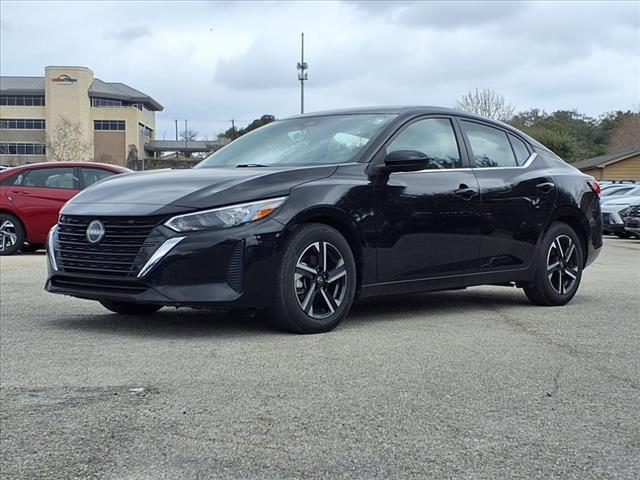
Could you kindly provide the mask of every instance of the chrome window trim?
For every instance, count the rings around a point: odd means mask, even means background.
[[[148,273],[159,263],[161,259],[169,253],[176,245],[186,238],[184,235],[180,237],[173,237],[165,241],[153,254],[145,264],[140,271],[137,276],[139,278],[143,277]]]
[[[432,173],[452,172],[459,171],[487,170],[493,170],[516,169],[525,169],[529,167],[533,162],[538,155],[538,154],[534,152],[530,156],[525,163],[521,165],[505,167],[465,167],[461,168],[441,169],[425,169],[417,171],[411,172],[392,172],[392,174],[397,173],[409,174]]]
[[[487,170],[510,169],[525,169],[530,166],[538,155],[538,154],[534,152],[529,157],[522,165],[511,166],[489,167],[471,167],[478,170]]]

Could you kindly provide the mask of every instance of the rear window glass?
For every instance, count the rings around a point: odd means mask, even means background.
[[[512,167],[517,165],[515,157],[506,133],[498,129],[472,122],[461,121],[462,130],[466,135],[472,150],[473,156],[475,163],[478,167]]]
[[[523,141],[512,135],[508,135],[510,140],[515,154],[518,165],[522,165],[526,162],[530,155],[526,145]]]

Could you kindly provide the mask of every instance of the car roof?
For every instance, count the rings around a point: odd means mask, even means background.
[[[282,120],[301,118],[346,115],[381,115],[379,114],[410,116],[427,115],[446,115],[457,116],[492,124],[499,127],[513,132],[526,139],[529,143],[552,153],[548,148],[530,136],[503,122],[460,110],[451,108],[432,106],[413,106],[405,105],[403,106],[389,106],[367,107],[360,107],[330,110],[314,112],[287,117]]]

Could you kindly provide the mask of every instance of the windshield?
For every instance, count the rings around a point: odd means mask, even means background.
[[[247,167],[301,165],[315,165],[345,163],[355,160],[364,147],[395,115],[342,115],[318,117],[308,117],[277,121],[244,135],[202,161],[194,168],[219,167]]]

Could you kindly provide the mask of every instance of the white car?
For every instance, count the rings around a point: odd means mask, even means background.
[[[625,219],[628,215],[631,209],[631,205],[640,204],[640,187],[637,195],[627,195],[615,196],[610,200],[601,202],[601,209],[603,217],[603,233],[612,233],[621,238],[628,238],[631,234],[625,230]]]
[[[611,202],[620,203],[624,203],[623,198],[640,195],[640,185],[632,184],[616,184],[604,189],[603,190],[600,197],[600,201],[601,205]]]

